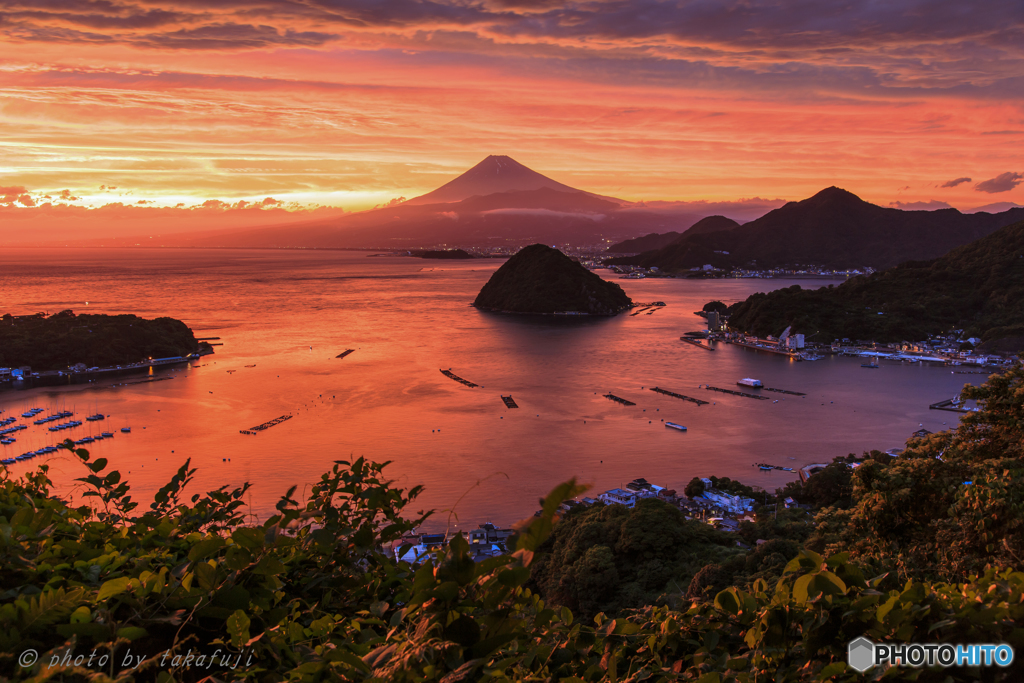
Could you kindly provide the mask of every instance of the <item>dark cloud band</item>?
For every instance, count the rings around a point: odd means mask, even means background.
[[[980,182],[975,186],[975,190],[991,194],[1005,192],[1009,191],[1015,188],[1024,181],[1024,174],[1013,172],[1005,172],[993,178]]]

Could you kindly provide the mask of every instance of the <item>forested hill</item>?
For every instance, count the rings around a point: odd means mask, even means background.
[[[931,261],[912,261],[869,276],[856,277],[835,287],[804,291],[797,285],[765,294],[758,293],[730,307],[729,327],[759,335],[778,334],[791,324],[794,331],[814,336],[813,341],[828,342],[836,338],[869,339],[877,341],[922,340],[933,334],[953,329],[964,329],[965,335],[980,337],[989,344],[1009,349],[1024,347],[1024,221],[1020,221]]]
[[[652,233],[644,236],[623,241],[612,245],[606,250],[610,253],[640,253],[665,247],[685,236],[691,236],[731,230],[739,226],[739,223],[725,216],[715,215],[703,218],[682,233],[673,231],[665,233]]]
[[[556,249],[540,244],[534,244],[519,251],[495,272],[481,290],[473,305],[490,310],[519,313],[552,314],[559,312],[577,312],[592,315],[614,315],[630,305],[631,301],[619,285],[606,281]]]
[[[664,270],[682,270],[709,264],[724,268],[744,267],[765,268],[792,265],[819,265],[832,268],[888,268],[908,260],[924,260],[938,257],[957,247],[985,236],[1006,225],[1024,219],[1024,209],[1017,208],[996,214],[983,213],[963,214],[955,209],[931,211],[906,211],[874,205],[843,189],[830,187],[803,201],[789,203],[751,222],[731,230],[700,234],[689,231],[665,247],[635,256],[614,259],[609,263],[656,266]]]
[[[181,320],[165,317],[148,320],[132,315],[76,315],[70,309],[47,317],[42,315],[13,317],[9,314],[0,317],[0,367],[30,366],[33,371],[60,370],[81,362],[90,367],[125,365],[148,359],[187,355],[198,350],[199,345],[191,330]]]
[[[643,236],[625,240],[612,245],[608,247],[607,252],[611,254],[641,253],[661,248],[677,240],[683,234],[675,231],[671,231],[664,233],[651,233]]]

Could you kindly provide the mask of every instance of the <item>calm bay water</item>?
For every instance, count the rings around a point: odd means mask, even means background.
[[[508,523],[534,512],[538,499],[559,482],[574,476],[594,487],[592,495],[639,477],[680,490],[693,476],[729,476],[773,491],[796,474],[757,471],[755,461],[795,467],[866,449],[899,447],[921,425],[935,432],[955,423],[956,414],[926,408],[982,376],[956,375],[947,368],[882,362],[882,370],[863,370],[860,359],[834,357],[803,363],[722,344],[712,353],[679,342],[682,332],[699,329],[704,321],[692,313],[712,298],[729,302],[795,283],[789,280],[616,280],[635,301],[665,301],[668,306],[653,313],[602,320],[570,320],[487,314],[468,306],[499,261],[441,262],[343,252],[236,250],[53,250],[9,249],[0,255],[0,312],[134,313],[144,317],[171,316],[185,321],[199,337],[219,336],[224,345],[191,367],[158,373],[173,380],[121,386],[93,385],[0,393],[0,409],[17,415],[33,406],[110,414],[108,421],[80,426],[73,438],[100,430],[118,431],[116,438],[92,444],[92,453],[109,459],[138,492],[149,493],[165,483],[187,457],[199,468],[194,491],[252,481],[251,509],[264,516],[291,484],[306,489],[338,459],[393,460],[387,471],[404,486],[426,485],[419,507],[456,510],[461,524]],[[807,398],[773,395],[770,402],[698,390],[702,383],[731,389],[739,377],[758,377],[767,386],[806,392]],[[57,441],[44,427],[31,427],[0,452],[7,458]],[[53,479],[67,491],[84,468],[63,455],[47,457]],[[714,402],[703,407],[651,392],[652,385]],[[253,437],[238,432],[284,414],[296,416]],[[483,387],[466,388],[438,372],[448,368]],[[609,392],[637,403],[627,408],[601,396]],[[511,393],[521,408],[508,410],[499,397]],[[662,419],[687,425],[686,434],[665,428]],[[38,459],[11,467],[16,473],[37,466]],[[334,357],[348,348],[357,350],[342,360]],[[829,282],[802,280],[804,288]]]

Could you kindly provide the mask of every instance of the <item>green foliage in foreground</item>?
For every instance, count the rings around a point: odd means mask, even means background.
[[[867,459],[853,473],[850,507],[828,506],[816,516],[816,537],[809,540],[808,545],[823,552],[844,550],[856,558],[884,560],[902,579],[928,577],[961,582],[991,566],[1024,566],[1024,367],[1018,362],[1012,369],[989,378],[982,387],[964,386],[962,397],[977,401],[981,409],[965,414],[956,428],[911,441],[900,458],[876,457]]]
[[[30,366],[34,371],[59,370],[83,362],[87,367],[125,365],[151,358],[160,358],[184,355],[197,351],[199,346],[191,330],[181,321],[167,317],[148,320],[132,315],[77,315],[68,309],[48,317],[35,316],[16,319],[8,314],[0,318],[0,367]]]
[[[383,464],[341,461],[317,483],[304,505],[284,495],[272,519],[247,525],[241,509],[246,487],[186,497],[183,490],[195,471],[186,464],[143,512],[118,474],[80,448],[74,454],[88,470],[81,479],[96,505],[75,507],[53,494],[45,467],[21,478],[0,477],[0,680],[197,680],[308,681],[689,681],[710,682],[911,680],[926,681],[1021,681],[1024,634],[1024,573],[1011,569],[1021,564],[1024,484],[1024,369],[1018,366],[970,393],[984,408],[967,416],[957,429],[911,443],[905,458],[865,462],[852,474],[849,506],[824,507],[804,548],[796,517],[741,528],[741,534],[777,534],[747,555],[733,554],[698,571],[684,597],[630,610],[584,618],[527,588],[533,571],[543,577],[560,553],[584,551],[573,535],[598,531],[628,542],[619,550],[659,562],[656,529],[627,529],[626,519],[604,511],[558,521],[559,505],[583,490],[569,481],[547,495],[542,513],[521,525],[513,554],[474,563],[461,536],[422,566],[398,562],[386,548],[427,518],[405,513],[420,489],[402,490],[383,478]],[[894,669],[857,675],[845,666],[847,642],[863,634],[877,642],[1009,643],[1019,655],[1012,669]],[[47,666],[67,653],[116,653],[103,670],[74,664]],[[23,669],[16,659],[30,647],[40,652],[39,662]],[[126,650],[148,657],[132,671],[121,667]],[[205,655],[203,664],[161,657],[167,653]],[[663,507],[648,510],[663,531],[668,528]],[[238,655],[251,664],[230,668]],[[592,586],[577,584],[577,599]],[[698,535],[668,542],[692,543]]]
[[[616,613],[625,608],[637,608],[657,603],[662,595],[684,593],[692,578],[703,566],[724,560],[737,551],[735,535],[717,531],[703,522],[685,519],[679,508],[657,499],[642,499],[631,510],[621,505],[578,507],[563,518],[542,548],[543,553],[532,567],[533,586],[548,600],[571,609],[579,617],[589,621],[600,612]]]
[[[99,511],[70,507],[50,494],[45,470],[20,480],[4,479],[0,491],[0,533],[5,593],[0,610],[0,675],[14,679],[92,680],[199,680],[209,674],[233,680],[377,680],[381,681],[460,680],[621,680],[782,681],[861,680],[845,669],[845,644],[863,633],[876,640],[975,642],[1008,641],[1020,650],[1024,605],[1024,574],[992,569],[962,585],[913,581],[898,586],[891,575],[873,576],[872,567],[851,564],[844,553],[827,558],[806,551],[789,562],[775,587],[757,579],[748,591],[732,588],[678,610],[658,606],[581,623],[568,608],[553,608],[524,587],[535,553],[552,529],[558,504],[580,490],[569,482],[548,495],[543,514],[522,527],[516,554],[472,563],[465,541],[457,536],[443,554],[419,567],[397,562],[381,548],[424,519],[403,520],[400,512],[419,492],[398,490],[381,478],[382,465],[364,462],[340,463],[318,483],[305,507],[283,497],[277,515],[258,526],[245,526],[239,511],[244,489],[217,491],[183,501],[181,489],[192,473],[185,467],[144,514],[136,514],[126,486],[97,459],[85,479],[99,497]],[[45,666],[68,647],[77,652],[135,652],[151,656],[133,672]],[[244,654],[253,665],[232,670],[217,660],[207,671],[162,665],[160,655],[169,647],[174,652],[225,650]],[[42,653],[35,668],[21,669],[14,660],[27,647]],[[968,673],[951,670],[952,680],[970,680]],[[887,678],[915,678],[909,668]]]

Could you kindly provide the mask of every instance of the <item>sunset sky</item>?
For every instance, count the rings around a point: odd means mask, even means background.
[[[629,200],[800,199],[835,184],[878,204],[919,207],[921,202],[944,202],[963,210],[1000,201],[1024,204],[1024,8],[1020,0],[983,2],[658,1],[436,0],[222,0],[29,0],[0,2],[0,214],[16,210],[57,218],[112,203],[105,211],[224,211],[225,203],[249,214],[330,207],[356,210],[434,189],[490,154],[504,154],[567,185]]]

